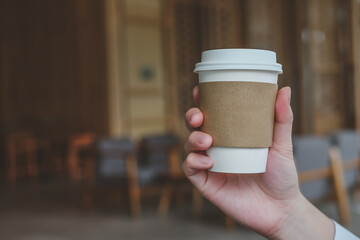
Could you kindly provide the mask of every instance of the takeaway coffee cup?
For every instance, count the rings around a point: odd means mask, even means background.
[[[274,112],[276,97],[278,89],[277,83],[278,75],[282,73],[282,67],[277,61],[275,52],[257,49],[219,49],[202,52],[202,62],[196,64],[194,72],[199,73],[199,92],[200,108],[204,115],[204,122],[201,129],[213,137],[213,146],[207,150],[207,155],[214,160],[214,165],[210,170],[215,172],[234,173],[261,173],[266,171],[268,151],[272,144],[274,121]]]

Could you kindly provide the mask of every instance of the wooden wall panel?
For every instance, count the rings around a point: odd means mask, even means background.
[[[304,93],[304,98],[308,95],[310,100],[305,105],[306,109],[305,113],[307,121],[306,133],[326,134],[341,128],[350,128],[354,127],[354,122],[353,115],[354,109],[350,109],[353,101],[352,88],[352,69],[349,69],[351,59],[347,56],[351,52],[350,41],[350,32],[344,28],[349,25],[349,20],[350,12],[346,1],[328,0],[330,1],[316,0],[308,0],[303,2],[304,6],[304,29],[302,33],[304,58],[303,57],[305,77],[304,82],[307,87]]]
[[[47,136],[60,141],[65,141],[69,134],[85,131],[93,131],[99,134],[107,134],[107,110],[105,62],[105,44],[103,2],[99,0],[37,0],[31,1],[9,0],[2,0],[0,4],[0,96],[1,100],[0,117],[0,132],[2,140],[8,133],[19,130],[30,130],[39,135]]]
[[[225,48],[255,48],[272,50],[277,52],[278,60],[283,66],[284,74],[279,76],[279,87],[291,86],[293,90],[292,99],[292,104],[296,121],[293,127],[296,133],[301,132],[301,101],[300,97],[302,92],[299,65],[299,43],[301,35],[297,20],[296,0],[276,0],[272,1],[262,0],[253,1],[249,0],[229,0],[223,1],[209,0],[170,0],[165,2],[167,6],[166,11],[169,24],[169,33],[170,44],[168,48],[173,56],[168,57],[172,77],[175,81],[172,85],[175,94],[171,97],[176,104],[172,105],[179,110],[174,114],[178,114],[179,123],[182,124],[183,115],[187,109],[193,105],[191,94],[192,87],[197,84],[197,75],[192,72],[196,63],[200,60],[201,52],[208,49]]]
[[[301,113],[301,97],[302,93],[301,82],[301,66],[299,63],[299,56],[301,53],[300,45],[301,47],[301,27],[299,27],[300,15],[296,0],[275,0],[271,1],[263,0],[258,0],[254,1],[248,0],[244,0],[244,6],[246,9],[245,21],[247,25],[244,31],[245,40],[243,45],[247,48],[255,48],[271,50],[277,52],[277,61],[283,65],[283,74],[279,75],[278,87],[290,86],[292,90],[292,101],[291,103],[294,115],[294,132],[299,134],[302,130]]]
[[[360,130],[360,86],[360,44],[359,46],[360,40],[360,5],[359,1],[355,0],[351,0],[350,5],[351,19],[350,23],[351,33],[352,50],[351,55],[352,59],[353,79],[353,86],[354,104],[353,102],[354,110],[354,123],[357,130]]]
[[[263,0],[251,1],[246,1],[247,11],[247,22],[249,26],[246,33],[246,47],[251,48],[255,48],[266,49],[274,51],[277,53],[278,62],[282,63],[284,70],[284,74],[279,76],[279,82],[280,86],[286,85],[285,77],[288,73],[287,68],[288,63],[284,60],[287,60],[284,49],[286,46],[287,42],[285,42],[284,33],[283,31],[284,27],[282,23],[284,22],[283,14],[284,8],[282,0],[275,0],[271,1]],[[291,18],[286,20],[291,21]]]
[[[231,0],[218,1],[214,0],[171,0],[164,1],[165,5],[164,19],[167,21],[165,33],[168,44],[165,51],[169,51],[167,63],[171,80],[169,88],[172,95],[168,97],[172,107],[171,113],[174,117],[175,127],[173,129],[180,135],[187,135],[183,120],[185,112],[194,105],[192,97],[192,90],[194,86],[198,84],[198,76],[193,71],[196,63],[200,61],[202,51],[220,48],[237,48],[242,46],[243,32],[241,27],[242,23],[242,15],[238,14],[241,8],[241,1]]]
[[[225,0],[221,1],[213,0],[202,0],[201,19],[202,25],[201,30],[203,35],[202,40],[202,50],[216,49],[227,48],[238,48],[243,47],[242,36],[243,38],[242,20],[243,20],[242,16],[244,12],[242,9],[242,1],[234,0]]]
[[[192,97],[192,89],[197,83],[197,75],[193,73],[195,64],[200,61],[201,56],[203,35],[202,30],[202,8],[201,1],[181,0],[164,1],[165,5],[164,18],[167,22],[166,41],[168,41],[165,51],[169,53],[167,55],[167,64],[169,71],[169,80],[167,87],[169,89],[168,100],[168,111],[173,116],[171,119],[174,123],[172,128],[174,132],[185,137],[187,131],[184,125],[184,114],[194,103]]]
[[[358,89],[357,79],[359,74],[355,71],[358,60],[353,51],[358,34],[351,31],[357,31],[356,15],[351,19],[352,15],[357,14],[356,2],[337,0],[272,0],[240,0],[236,1],[228,0],[224,1],[202,0],[165,0],[168,24],[169,53],[169,64],[170,74],[173,79],[173,107],[178,109],[175,113],[181,120],[186,110],[193,105],[191,97],[191,90],[197,77],[192,72],[195,63],[200,60],[200,53],[204,50],[218,48],[238,47],[267,49],[276,51],[279,61],[283,66],[284,74],[279,76],[279,87],[290,86],[292,90],[292,106],[294,114],[294,134],[307,133],[326,134],[341,128],[355,128],[355,117],[359,118],[358,108],[359,102],[357,95],[352,89]]]

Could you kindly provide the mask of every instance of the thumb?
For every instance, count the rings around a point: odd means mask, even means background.
[[[275,121],[274,130],[273,143],[273,147],[278,148],[284,149],[284,147],[290,147],[292,150],[292,142],[291,138],[292,130],[293,114],[290,105],[291,95],[291,91],[290,87],[284,87],[278,91],[275,107]]]

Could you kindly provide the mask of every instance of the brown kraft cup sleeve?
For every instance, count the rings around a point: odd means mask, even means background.
[[[274,122],[274,110],[278,87],[276,84],[256,82],[226,82],[212,82],[200,83],[200,97],[199,95],[200,108],[204,115],[204,121],[201,130],[206,133],[212,136],[213,140],[213,146],[222,147],[266,148],[272,145]]]

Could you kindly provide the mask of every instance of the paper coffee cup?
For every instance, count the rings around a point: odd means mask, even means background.
[[[282,66],[276,62],[276,52],[256,49],[219,49],[202,52],[202,61],[196,64],[194,72],[199,73],[200,97],[200,108],[204,114],[204,123],[201,129],[213,137],[213,146],[207,150],[207,155],[214,160],[214,165],[210,170],[215,172],[234,173],[261,173],[266,171],[268,151],[272,144],[274,117],[274,111],[277,89],[278,74],[282,74]]]

